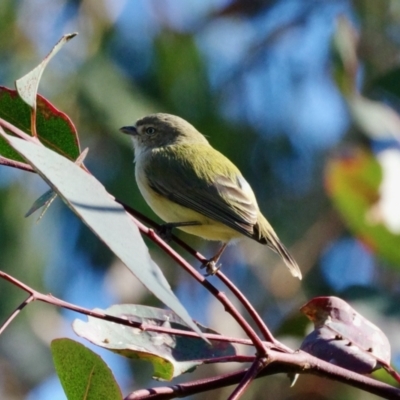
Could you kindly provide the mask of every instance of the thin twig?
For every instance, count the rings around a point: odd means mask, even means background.
[[[160,333],[196,338],[200,340],[200,336],[195,332],[152,325],[126,319],[110,315],[105,313],[84,308],[62,300],[57,298],[50,294],[43,294],[28,286],[15,278],[0,270],[0,278],[6,280],[30,294],[27,300],[26,300],[12,313],[13,319],[23,307],[30,302],[37,300],[45,303],[64,308],[89,316],[100,319],[139,329],[143,331],[150,331]],[[202,333],[208,340],[215,341],[234,343],[245,345],[252,345],[251,341],[246,339],[231,337],[216,334]],[[265,347],[271,347],[270,343],[264,343]],[[240,362],[248,362],[243,360]],[[2,332],[4,325],[4,323],[1,331]]]
[[[35,300],[34,297],[35,296],[30,295],[27,299],[22,302],[12,313],[0,327],[0,335],[2,334],[9,325],[14,319],[22,310],[23,308],[31,302]]]
[[[234,390],[229,397],[228,400],[238,400],[253,380],[257,377],[260,372],[267,364],[267,358],[257,358],[246,372],[238,385]]]
[[[256,311],[252,305],[248,300],[232,281],[220,270],[215,274],[231,291],[236,297],[243,305],[257,325],[265,339],[273,344],[277,347],[285,351],[289,352],[293,352],[290,348],[276,340],[260,316]]]

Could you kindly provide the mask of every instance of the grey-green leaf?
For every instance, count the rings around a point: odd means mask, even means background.
[[[15,82],[15,85],[19,95],[32,109],[36,109],[36,102],[37,92],[40,80],[46,66],[53,56],[62,48],[64,44],[77,35],[77,33],[73,33],[64,35],[40,64],[27,74]]]
[[[147,248],[141,236],[137,227],[123,207],[114,201],[111,195],[107,193],[103,185],[91,175],[72,162],[42,145],[31,143],[4,133],[0,131],[0,135],[27,161],[72,210],[111,250],[152,293],[173,310],[184,320],[186,324],[199,333],[199,329],[193,322],[186,310],[175,296],[160,269],[151,258]]]
[[[214,340],[208,343],[199,338],[188,337],[166,333],[147,331],[92,317],[88,317],[88,323],[76,318],[73,324],[74,331],[80,336],[99,346],[127,357],[151,362],[154,369],[154,379],[169,380],[184,373],[192,370],[197,366],[206,362],[210,364],[214,360],[218,361],[222,357],[232,356],[236,354],[235,347],[230,343]],[[147,325],[183,330],[187,330],[183,320],[171,311],[152,307],[137,305],[124,304],[120,305],[114,305],[105,310],[95,310],[114,316]],[[217,333],[199,324],[199,328],[206,333]]]

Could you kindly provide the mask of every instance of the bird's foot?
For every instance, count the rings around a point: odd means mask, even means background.
[[[201,268],[206,268],[206,272],[205,276],[215,275],[218,272],[222,265],[217,263],[219,260],[221,256],[227,245],[227,243],[224,243],[218,252],[211,258],[207,261],[206,261],[202,264]]]
[[[204,276],[211,276],[216,274],[220,269],[222,265],[223,264],[217,264],[217,261],[215,261],[212,259],[210,259],[202,264],[200,268],[206,270],[206,274],[205,272]]]
[[[161,224],[157,230],[156,231],[159,236],[166,242],[170,242],[172,238],[172,229],[186,226],[190,226],[199,225],[201,224],[197,221],[188,221],[184,222],[174,222]]]

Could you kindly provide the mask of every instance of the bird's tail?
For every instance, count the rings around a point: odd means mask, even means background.
[[[255,233],[259,237],[255,239],[259,241],[259,242],[267,245],[273,250],[280,255],[293,276],[302,279],[302,274],[300,269],[297,263],[279,239],[272,227],[262,214],[260,214],[258,220]]]

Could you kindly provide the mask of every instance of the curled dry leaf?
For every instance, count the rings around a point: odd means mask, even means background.
[[[337,297],[316,297],[299,309],[314,323],[315,330],[307,336],[301,345],[301,349],[321,359],[350,370],[363,374],[370,373],[376,369],[383,367],[390,366],[390,344],[385,334],[376,326],[356,311],[345,301]]]

